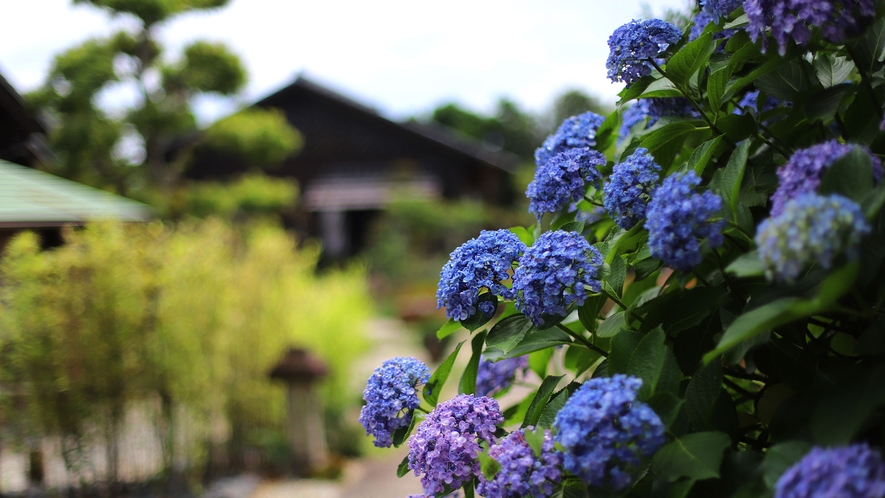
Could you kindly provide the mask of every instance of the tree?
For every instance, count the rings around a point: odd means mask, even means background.
[[[241,90],[246,81],[246,75],[238,57],[221,44],[198,40],[185,47],[180,58],[172,60],[165,56],[158,34],[163,24],[185,12],[223,7],[228,0],[75,0],[104,9],[112,16],[122,16],[134,19],[138,28],[131,32],[121,31],[105,38],[89,40],[58,55],[43,86],[26,97],[30,105],[47,116],[53,125],[49,140],[59,155],[58,164],[50,166],[60,175],[121,193],[148,199],[150,189],[167,194],[175,188],[190,158],[190,151],[206,137],[198,131],[193,108],[194,98],[203,94],[230,96]],[[250,109],[246,115],[225,120],[210,129],[209,138],[235,148],[246,157],[257,162],[279,161],[300,147],[300,135],[273,111]],[[115,110],[101,104],[102,97],[120,92],[125,87],[136,95],[131,107]]]

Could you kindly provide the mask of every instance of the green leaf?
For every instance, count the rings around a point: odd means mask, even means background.
[[[537,428],[533,430],[525,429],[523,433],[526,442],[532,450],[538,460],[542,456],[545,431],[541,428]],[[553,398],[559,397],[560,393]]]
[[[748,156],[748,151],[751,144],[751,140],[746,140],[738,145],[732,154],[722,175],[720,186],[720,192],[725,202],[729,207],[732,212],[736,211],[739,196]]]
[[[598,326],[598,316],[602,308],[605,304],[607,300],[606,296],[600,294],[586,299],[583,305],[578,308],[578,315],[582,324],[589,332],[594,333]]]
[[[698,128],[694,122],[676,121],[651,132],[643,137],[641,141],[641,146],[647,148],[651,153],[662,148],[672,142],[681,139],[686,135],[694,131]]]
[[[686,86],[693,75],[707,62],[715,47],[712,33],[705,33],[696,39],[690,42],[677,52],[672,55],[666,66],[666,71],[667,77],[677,85]]]
[[[559,382],[565,376],[546,376],[533,399],[521,427],[533,426],[537,425],[546,406]]]
[[[606,277],[604,282],[618,297],[622,296],[624,283],[626,278],[626,266],[624,261],[620,256],[615,256],[610,265],[610,272]]]
[[[749,22],[747,14],[742,14],[732,21],[726,23],[723,28],[724,30],[736,28],[741,28],[749,24]]]
[[[671,392],[660,392],[648,400],[648,404],[659,417],[666,427],[670,428],[677,419],[680,411],[684,405],[684,401]]]
[[[620,113],[616,110],[608,115],[605,120],[596,132],[596,149],[600,151],[606,151],[614,144],[617,138],[617,133],[620,127]]]
[[[471,346],[472,348],[472,355],[465,370],[462,375],[458,390],[459,394],[473,394],[476,390],[476,383],[478,368],[483,347],[485,340],[486,333],[483,332],[476,335],[472,340]]]
[[[607,374],[612,375],[618,373],[627,373],[631,357],[641,341],[643,340],[643,335],[637,332],[625,331],[616,335],[612,340],[611,350],[608,359]]]
[[[568,390],[563,389],[550,400],[542,412],[537,424],[537,428],[551,428],[559,411],[563,408],[569,396]]]
[[[818,92],[811,96],[805,104],[804,109],[806,116],[809,120],[816,120],[829,121],[839,110],[847,95],[855,93],[855,87],[851,85],[840,85],[835,87],[825,89]]]
[[[420,413],[415,413],[413,409],[412,417],[409,425],[395,430],[392,436],[392,442],[394,447],[400,447],[406,440],[420,421],[424,418]]]
[[[534,237],[531,231],[521,226],[515,226],[508,229],[509,231],[513,233],[527,246],[531,246],[534,242]]]
[[[575,375],[579,375],[590,368],[601,356],[599,352],[587,348],[582,345],[577,345],[569,346],[564,359],[564,363],[566,368],[575,372]]]
[[[768,449],[765,455],[765,459],[761,467],[764,479],[769,488],[774,489],[779,478],[787,469],[799,461],[810,451],[813,446],[811,443],[804,441],[790,441],[775,445]]]
[[[732,80],[727,86],[723,100],[729,100],[746,86],[754,82],[759,78],[780,67],[781,60],[776,57],[772,57],[760,66],[754,69],[748,75]],[[753,54],[758,53],[756,47],[749,47]]]
[[[559,229],[567,232],[576,232],[580,234],[584,231],[585,223],[583,222],[574,221],[567,223],[563,224]]]
[[[698,432],[685,435],[661,448],[654,456],[652,462],[652,471],[656,474],[662,476],[670,482],[674,482],[681,478],[686,478],[697,480],[719,477],[719,469],[724,450],[730,446],[731,440],[726,434],[719,432]]]
[[[627,328],[624,311],[619,311],[605,319],[599,327],[596,333],[597,337],[604,338],[614,337]]]
[[[833,56],[819,51],[815,56],[813,64],[817,78],[824,88],[829,88],[837,86],[847,81],[854,67],[854,63],[845,57],[837,56]]]
[[[409,462],[409,457],[410,456],[406,455],[398,466],[397,471],[397,478],[401,478],[408,474],[410,470],[408,466]]]
[[[723,97],[732,74],[730,69],[726,66],[715,71],[710,74],[707,81],[707,97],[712,109],[715,111],[719,110],[723,102]]]
[[[471,332],[473,332],[489,322],[494,315],[494,313],[490,316],[486,316],[484,312],[480,311],[480,307],[479,305],[485,302],[492,302],[496,310],[497,309],[498,299],[495,295],[489,292],[487,292],[479,295],[476,306],[477,311],[471,316],[460,322],[462,326]]]
[[[461,328],[460,322],[450,319],[437,331],[436,335],[438,339],[442,339],[450,335]]]
[[[664,366],[666,348],[664,344],[665,336],[663,330],[658,327],[647,334],[639,343],[630,358],[627,368],[627,374],[642,378],[642,385],[638,394],[639,400],[646,400],[654,395]]]
[[[831,273],[821,284],[815,296],[805,299],[790,297],[782,298],[746,312],[738,317],[726,330],[715,349],[704,356],[704,362],[708,363],[741,343],[789,322],[826,311],[844,294],[850,289],[859,272],[859,263],[851,263]]]
[[[873,169],[869,154],[859,147],[854,147],[850,152],[834,162],[824,175],[818,191],[822,194],[838,194],[859,203],[873,190],[874,184]]]
[[[485,356],[491,360],[517,357],[543,349],[563,344],[572,344],[570,336],[556,327],[542,330],[532,329],[510,352],[505,354],[496,348],[487,348]]]
[[[520,343],[533,326],[532,322],[522,314],[514,314],[500,320],[489,332],[486,339],[486,343],[489,347],[493,347],[501,350],[504,354],[508,353]]]
[[[533,352],[529,354],[529,368],[541,378],[545,377],[551,358],[554,352],[552,348],[545,348]]]
[[[688,168],[695,171],[698,176],[702,176],[708,164],[714,157],[718,156],[719,148],[722,143],[723,138],[720,134],[715,137],[701,144],[692,154],[688,162]]]
[[[752,251],[742,255],[730,263],[726,268],[726,272],[740,278],[747,277],[756,277],[764,275],[765,269],[759,258],[758,251]]]
[[[656,98],[679,97],[683,95],[676,87],[672,81],[663,78],[655,81],[648,85],[639,97],[640,98]]]
[[[651,83],[661,79],[659,74],[655,73],[657,76],[645,76],[636,81],[622,90],[619,95],[621,98],[619,104],[623,104],[639,97]]]
[[[807,61],[792,59],[778,66],[775,70],[764,75],[757,79],[755,83],[756,87],[766,94],[782,100],[793,101],[802,93],[812,89],[812,82],[809,75],[812,71]]]
[[[686,389],[685,400],[686,412],[694,429],[700,431],[713,429],[712,418],[713,411],[721,391],[723,378],[720,363],[715,361],[705,366],[701,365],[692,377]]]
[[[493,457],[489,456],[487,452],[483,451],[478,454],[482,474],[487,480],[491,481],[500,471],[502,467],[498,461]]]
[[[866,29],[863,37],[849,43],[852,47],[854,52],[854,58],[859,70],[867,74],[870,74],[875,71],[876,64],[882,61],[883,51],[885,48],[885,18],[880,17],[874,24]]]
[[[466,341],[462,341],[456,346],[454,350],[440,365],[434,372],[425,386],[423,390],[423,398],[433,407],[437,406],[439,395],[449,376],[453,367],[456,358],[461,348]]]

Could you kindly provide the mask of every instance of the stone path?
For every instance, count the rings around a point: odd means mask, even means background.
[[[258,484],[250,493],[230,498],[404,498],[410,494],[422,494],[422,488],[418,479],[412,473],[397,479],[396,472],[398,466],[407,453],[407,448],[403,447],[380,453],[372,452],[373,456],[349,464],[341,481],[326,481],[303,479],[264,481]],[[408,330],[403,323],[396,319],[376,318],[368,324],[367,335],[373,343],[372,349],[353,366],[354,389],[362,389],[365,385],[365,380],[383,361],[398,356],[413,356],[427,362],[426,354],[416,334]],[[358,417],[358,410],[353,416]]]

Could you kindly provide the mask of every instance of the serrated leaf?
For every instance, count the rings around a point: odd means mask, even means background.
[[[816,54],[813,64],[817,78],[824,88],[828,88],[840,85],[847,81],[854,67],[854,63],[845,57],[838,56],[834,56],[821,52]]]
[[[522,314],[515,314],[502,319],[496,323],[488,333],[486,340],[487,345],[501,350],[504,354],[508,353],[521,342],[524,337],[533,327],[532,322]]]
[[[731,70],[726,66],[715,71],[710,74],[707,81],[707,97],[712,109],[715,111],[719,109],[723,102],[723,98],[729,81],[732,75]]]
[[[671,427],[678,417],[680,411],[684,405],[684,401],[674,394],[670,392],[660,392],[648,400],[649,407],[656,413],[667,428]]]
[[[552,398],[542,412],[538,424],[538,428],[551,428],[559,411],[563,408],[569,396],[568,390],[563,389]]]
[[[537,425],[543,412],[555,389],[559,382],[564,376],[546,376],[538,389],[527,412],[521,427],[533,426]]]
[[[648,85],[639,97],[640,98],[656,98],[679,97],[683,95],[676,87],[672,81],[663,78],[655,81]]]
[[[478,372],[478,368],[486,334],[485,332],[481,332],[474,337],[471,344],[472,350],[472,355],[463,373],[460,381],[458,390],[459,394],[473,394],[476,390],[476,381]]]
[[[630,331],[623,331],[615,336],[612,340],[610,353],[608,358],[607,372],[609,376],[619,373],[627,373],[630,360],[634,352],[643,338],[642,334]]]
[[[725,202],[729,207],[732,212],[736,211],[739,195],[748,157],[748,153],[751,141],[747,140],[737,145],[731,156],[722,175],[720,186],[720,192]]]
[[[657,151],[672,142],[681,139],[687,135],[697,130],[696,124],[691,122],[677,121],[664,126],[645,135],[641,140],[641,146],[646,148],[651,152]]]
[[[656,328],[644,336],[632,354],[628,363],[626,373],[642,379],[642,385],[637,396],[639,400],[646,400],[654,395],[664,366],[666,348],[664,344],[665,334],[660,328]]]
[[[688,168],[695,171],[698,176],[702,176],[708,164],[717,153],[717,150],[722,142],[723,137],[721,135],[717,135],[716,137],[701,144],[692,154],[688,162]]]
[[[724,450],[731,445],[731,440],[726,434],[719,432],[699,432],[691,434],[687,434],[661,448],[654,456],[652,462],[652,468],[653,472],[671,482],[684,478],[699,480],[719,477],[719,470]]]
[[[715,361],[705,366],[701,365],[693,375],[686,389],[685,400],[686,413],[694,429],[700,431],[713,429],[712,414],[721,391],[723,378],[720,363]]]
[[[748,85],[754,82],[759,78],[780,67],[781,59],[772,57],[767,59],[761,66],[757,67],[745,76],[731,80],[728,85],[722,99],[729,100]],[[747,51],[756,54],[758,49],[752,47]]]
[[[423,390],[423,396],[425,401],[433,407],[437,406],[440,392],[445,384],[450,374],[459,351],[466,341],[462,341],[456,345],[454,350],[440,365],[434,372],[425,386]]]
[[[578,308],[578,313],[579,319],[584,327],[591,333],[593,333],[597,330],[598,324],[598,316],[607,299],[604,295],[600,294],[586,299],[583,305]]]
[[[480,464],[480,468],[483,475],[489,481],[493,480],[502,468],[500,463],[494,458],[490,456],[485,451],[478,453],[478,457]]]
[[[442,339],[450,335],[461,328],[461,323],[449,318],[449,320],[437,331],[436,335],[438,339]]]
[[[883,51],[885,51],[885,18],[880,18],[873,25],[868,27],[864,33],[864,36],[849,43],[854,48],[854,57],[860,71],[869,74],[873,72],[877,63],[882,61]]]
[[[707,62],[714,49],[713,34],[708,32],[703,34],[696,39],[687,44],[674,54],[671,57],[667,64],[666,69],[667,77],[677,85],[687,85],[692,76]]]
[[[809,76],[810,66],[807,61],[801,60],[790,60],[778,66],[775,70],[758,78],[755,83],[756,87],[766,94],[779,99],[789,101],[795,101],[798,95],[811,89],[812,87],[812,82]]]
[[[854,147],[849,153],[835,161],[823,176],[819,189],[820,194],[838,194],[859,203],[874,189],[872,164],[869,154],[859,147]]]
[[[605,279],[605,283],[618,297],[622,296],[624,283],[626,278],[626,265],[623,259],[619,256],[615,256],[610,265],[610,271],[608,275]]]
[[[840,85],[835,87],[825,89],[816,93],[810,97],[804,106],[804,110],[807,118],[811,120],[816,120],[829,121],[839,110],[843,101],[849,93],[853,94],[856,88],[850,85]]]
[[[510,352],[505,354],[496,348],[487,348],[485,355],[488,359],[496,359],[513,358],[554,346],[572,343],[570,336],[558,328],[555,327],[542,330],[532,329]]]

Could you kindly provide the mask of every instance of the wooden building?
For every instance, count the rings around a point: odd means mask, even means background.
[[[294,83],[255,103],[257,107],[281,109],[305,139],[303,148],[278,168],[264,171],[267,175],[296,178],[301,190],[301,216],[294,221],[295,228],[322,240],[326,256],[335,258],[353,255],[363,247],[370,223],[399,193],[426,198],[475,199],[488,204],[503,205],[512,202],[511,174],[516,170],[520,159],[511,153],[486,147],[482,144],[457,135],[452,130],[410,122],[400,123],[385,118],[373,110],[303,77],[298,77]],[[186,175],[195,180],[217,180],[234,177],[246,171],[249,166],[217,151],[200,150]]]

